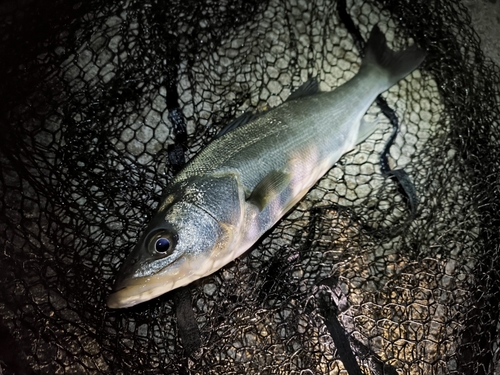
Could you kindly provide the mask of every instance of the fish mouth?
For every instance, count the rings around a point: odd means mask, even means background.
[[[165,293],[177,287],[181,286],[181,284],[177,285],[169,276],[154,276],[152,277],[140,277],[121,284],[124,286],[115,286],[115,291],[107,298],[107,306],[112,309],[127,308],[148,301]]]
[[[186,285],[203,276],[196,272],[198,263],[193,261],[193,259],[188,259],[184,256],[180,256],[167,267],[154,274],[146,276],[123,276],[119,277],[113,289],[113,293],[108,296],[107,302],[107,306],[112,309],[128,308],[155,298],[172,290]]]

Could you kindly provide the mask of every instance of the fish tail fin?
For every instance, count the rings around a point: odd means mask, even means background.
[[[371,34],[365,48],[365,56],[362,62],[361,69],[373,68],[380,74],[381,72],[386,73],[388,81],[384,91],[395,84],[414,70],[421,64],[425,57],[426,52],[414,45],[402,51],[394,51],[388,47],[385,36],[380,30],[377,25],[373,27]]]

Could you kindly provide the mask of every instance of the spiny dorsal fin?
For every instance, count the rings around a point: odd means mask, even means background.
[[[254,120],[259,117],[262,113],[266,113],[268,111],[263,111],[265,112],[259,113],[247,112],[238,117],[234,119],[228,124],[219,132],[215,138],[217,139],[241,126],[242,126]],[[311,77],[303,84],[292,93],[286,100],[287,101],[294,100],[299,98],[308,96],[313,95],[319,92],[319,85],[316,79]]]
[[[254,113],[250,112],[245,112],[245,113],[238,117],[234,119],[228,124],[219,132],[215,138],[215,139],[219,138],[228,133],[234,130],[239,127],[244,125],[252,121],[258,117],[259,117],[259,114]]]

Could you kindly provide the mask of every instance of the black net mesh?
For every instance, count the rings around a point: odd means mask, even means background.
[[[498,70],[484,58],[464,7],[451,1],[347,1],[347,10],[365,41],[373,25],[379,25],[394,49],[404,48],[412,39],[429,52],[423,67],[383,94],[402,124],[391,151],[390,166],[405,169],[415,186],[420,202],[414,221],[396,184],[380,172],[379,155],[393,129],[374,104],[367,115],[379,117],[379,130],[353,152],[344,156],[295,209],[245,255],[191,287],[193,312],[201,335],[201,348],[187,351],[181,338],[171,293],[127,310],[109,310],[105,303],[117,271],[146,224],[175,170],[169,159],[169,145],[182,144],[187,161],[207,144],[229,120],[245,111],[276,107],[310,76],[319,78],[321,90],[331,90],[352,77],[360,67],[360,55],[334,1],[277,0],[263,1],[70,1],[8,1],[0,4],[1,222],[0,374],[156,373],[175,374],[336,374],[344,371],[343,350],[330,326],[344,330],[354,356],[364,374],[494,374],[499,348],[499,195]],[[178,107],[187,125],[187,138],[175,137],[173,115]]]

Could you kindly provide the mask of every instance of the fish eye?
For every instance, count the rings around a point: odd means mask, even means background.
[[[174,229],[166,228],[156,228],[147,235],[146,244],[145,244],[148,250],[151,255],[156,256],[163,257],[171,255],[174,251],[177,243],[177,234]]]
[[[156,241],[154,246],[155,250],[159,253],[164,253],[168,252],[171,247],[171,242],[168,238],[164,237],[159,237]]]

